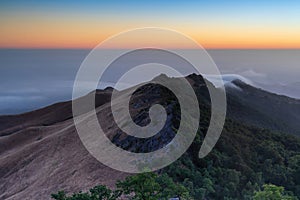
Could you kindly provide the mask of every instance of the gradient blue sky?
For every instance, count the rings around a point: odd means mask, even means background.
[[[69,1],[65,0],[57,2],[40,0],[42,1],[0,1],[0,23],[1,27],[0,38],[0,47],[63,47],[84,47],[91,48],[109,36],[128,29],[149,26],[153,26],[169,28],[182,32],[194,38],[205,47],[212,48],[300,48],[300,1],[216,1],[191,1],[187,2],[181,1],[109,1],[105,2],[99,1]]]

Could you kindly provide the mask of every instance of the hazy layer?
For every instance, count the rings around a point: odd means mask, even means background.
[[[72,88],[76,73],[82,61],[89,52],[89,50],[9,50],[1,49],[0,54],[0,114],[13,114],[31,110],[57,102],[71,99]],[[222,73],[223,74],[238,74],[252,81],[254,85],[276,93],[283,94],[294,97],[300,98],[300,83],[299,79],[300,75],[300,50],[210,50],[209,52]],[[109,82],[110,77],[105,80]]]

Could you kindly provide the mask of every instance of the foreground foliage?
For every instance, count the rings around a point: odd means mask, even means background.
[[[133,176],[128,177],[123,181],[118,181],[116,185],[117,189],[116,190],[112,190],[102,185],[97,186],[89,190],[89,192],[81,192],[68,196],[64,191],[60,191],[56,194],[51,195],[53,199],[60,200],[115,200],[119,199],[138,200],[147,200],[168,199],[176,197],[180,197],[182,199],[189,199],[191,198],[187,189],[183,185],[175,183],[166,173],[160,176],[154,173],[144,173]]]
[[[268,184],[263,186],[263,191],[261,191],[255,192],[255,194],[253,200],[297,200],[297,198],[295,196],[287,194],[286,195],[283,187],[276,186],[271,184]]]
[[[229,121],[227,121],[220,139],[211,153],[205,159],[199,159],[198,154],[204,134],[199,133],[191,147],[181,158],[164,170],[174,181],[182,183],[189,190],[191,195],[196,199],[252,199],[255,191],[262,190],[264,184],[272,184],[282,186],[288,191],[292,192],[295,196],[300,197],[300,143],[299,138],[281,133],[276,133],[263,129],[249,127]]]
[[[179,184],[174,183],[172,179],[165,174],[163,174],[160,176],[154,173],[145,173],[139,175],[128,177],[124,181],[120,181],[116,184],[118,189],[112,190],[103,185],[96,186],[85,193],[79,192],[69,196],[63,191],[60,191],[56,194],[52,194],[52,198],[58,200],[116,200],[120,199],[137,200],[161,200],[165,199],[167,200],[174,197],[178,197],[181,199],[203,199],[204,195],[200,193],[194,198],[190,196],[188,190],[183,186]],[[288,192],[286,192],[283,187],[270,184],[263,185],[263,190],[255,191],[253,197],[250,199],[257,200],[297,200],[299,199]]]

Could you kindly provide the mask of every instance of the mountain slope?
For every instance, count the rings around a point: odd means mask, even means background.
[[[38,110],[18,115],[4,116],[0,116],[0,136],[8,135],[14,132],[33,126],[46,126],[50,125],[67,120],[72,118],[72,104],[71,100],[66,102],[62,102],[54,104]],[[97,91],[96,94],[95,104],[97,107],[102,105],[110,100],[111,91],[110,87],[105,90]],[[92,92],[85,97],[80,98],[77,100],[81,100],[88,97],[90,95],[94,95]]]
[[[284,120],[300,116],[299,107],[299,101],[269,93],[258,89],[239,81],[234,82],[241,90],[234,88],[227,88],[228,106],[227,118],[224,130],[216,147],[208,157],[202,160],[198,160],[198,152],[210,119],[210,100],[208,91],[201,76],[191,75],[187,78],[195,90],[200,102],[201,118],[199,131],[193,144],[185,155],[174,164],[164,170],[178,181],[186,181],[194,185],[193,188],[206,189],[205,197],[209,199],[221,199],[225,196],[239,199],[250,194],[253,189],[257,189],[263,182],[272,182],[286,187],[295,193],[300,195],[300,183],[295,179],[300,173],[297,163],[300,159],[300,138],[276,132],[284,132],[297,135],[298,125],[291,120]],[[62,189],[71,192],[84,190],[100,183],[112,186],[116,180],[121,179],[129,175],[111,169],[101,164],[89,154],[80,141],[73,123],[71,106],[71,102],[63,102],[36,111],[14,116],[0,116],[0,199],[50,199],[50,194]],[[148,110],[150,106],[156,103],[161,103],[167,110],[168,116],[166,126],[156,135],[147,139],[141,139],[129,136],[119,130],[113,120],[110,109],[110,101],[111,89],[96,91],[96,110],[99,121],[107,132],[107,136],[118,146],[133,152],[146,152],[158,149],[170,142],[175,135],[180,118],[179,106],[174,95],[166,88],[153,84],[148,84],[137,90],[130,101],[130,111],[133,119],[137,124],[142,125],[149,123]],[[202,182],[209,179],[213,185],[210,191],[208,182]],[[228,187],[227,179],[233,183]],[[235,192],[230,194],[230,190]]]
[[[289,133],[300,136],[300,101],[295,99],[280,95],[273,94],[260,89],[254,87],[243,82],[239,80],[234,80],[232,83],[242,90],[239,91],[231,87],[227,87],[228,106],[229,110],[228,113],[228,117],[249,125],[255,126],[272,130],[277,131]]]

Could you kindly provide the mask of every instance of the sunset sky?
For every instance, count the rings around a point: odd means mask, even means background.
[[[177,30],[193,38],[206,48],[300,48],[300,1],[263,1],[255,0],[247,2],[241,1],[192,1],[188,3],[184,1],[158,1],[154,0],[145,2],[139,1],[108,1],[104,3],[100,1],[84,1],[80,3],[72,1],[27,1],[0,1],[0,48],[91,48],[110,36],[129,29],[144,27],[162,27]]]

